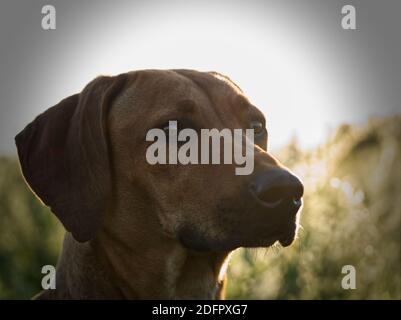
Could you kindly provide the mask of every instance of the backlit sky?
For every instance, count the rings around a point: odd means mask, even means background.
[[[311,147],[323,141],[331,130],[341,123],[361,123],[373,115],[391,114],[399,110],[401,55],[399,32],[401,25],[399,17],[401,6],[397,1],[253,1],[87,1],[38,1],[6,0],[0,4],[0,38],[1,42],[0,71],[0,153],[16,153],[12,137],[38,114],[65,97],[81,90],[87,82],[100,74],[115,74],[131,70],[154,68],[184,68],[225,73],[245,91],[251,102],[265,113],[268,121],[270,145],[273,149],[283,146],[295,135],[303,147]],[[41,30],[41,7],[46,4],[54,4],[57,14],[57,29],[52,31]],[[352,3],[356,8],[357,30],[342,30],[341,25],[341,6]]]

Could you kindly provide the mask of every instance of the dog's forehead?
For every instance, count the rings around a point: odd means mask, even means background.
[[[189,70],[147,70],[128,73],[125,87],[115,100],[109,114],[109,123],[112,131],[123,131],[127,128],[137,128],[138,132],[142,130],[156,125],[169,119],[175,119],[181,117],[190,117],[206,128],[213,127],[241,128],[241,123],[247,122],[249,118],[262,118],[260,111],[251,104],[242,92],[240,88],[228,78],[220,74],[212,72],[201,72]]]
[[[212,104],[231,104],[239,99],[237,98],[242,95],[242,91],[226,77],[214,72],[201,72],[190,70],[142,70],[128,73],[128,77],[127,84],[116,100],[115,103],[119,112],[132,112],[135,107],[136,112],[145,111],[150,111],[153,107],[157,108],[162,104],[164,109],[173,109],[180,105],[180,101],[186,101],[191,100],[200,107],[206,107]]]

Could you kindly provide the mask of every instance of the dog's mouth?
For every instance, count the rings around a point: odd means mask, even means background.
[[[294,235],[290,236],[284,236],[277,241],[284,247],[287,247],[291,245],[294,242],[295,238],[295,232]]]
[[[278,242],[282,247],[288,247],[293,243],[297,235],[299,216],[299,206],[294,206],[284,201],[273,208],[267,207],[251,198],[251,201],[245,201],[234,207],[233,202],[228,206],[229,201],[224,201],[222,206],[218,207],[218,215],[221,220],[218,220],[216,224],[221,228],[219,233],[210,234],[206,228],[206,230],[195,224],[189,224],[181,225],[177,232],[177,237],[184,247],[197,251],[222,251],[233,250],[240,247],[251,248],[265,248],[270,247]]]
[[[267,248],[273,246],[278,242],[282,247],[287,247],[291,245],[294,241],[296,237],[297,231],[297,226],[295,226],[293,230],[288,230],[285,232],[281,232],[276,234],[272,236],[268,236],[267,238],[263,239],[253,239],[248,242],[246,240],[242,246],[241,244],[242,247],[251,248]]]
[[[225,239],[211,239],[198,232],[193,228],[186,228],[180,230],[178,237],[182,245],[188,249],[199,251],[227,251],[242,247],[249,248],[267,248],[273,246],[278,242],[283,247],[288,247],[293,243],[296,237],[297,229],[295,221],[292,228],[287,227],[285,231],[275,233],[260,237],[256,236],[242,236],[230,235]]]
[[[282,228],[282,232],[278,240],[280,244],[284,247],[287,247],[291,245],[294,241],[296,239],[299,226],[297,217],[295,215],[294,218],[286,221],[285,225]]]
[[[281,246],[286,247],[290,246],[294,241],[296,237],[298,229],[298,222],[302,204],[302,197],[300,195],[292,199],[279,198],[281,199],[270,199],[273,201],[261,201],[252,189],[250,193],[254,202],[254,205],[259,209],[260,215],[270,216],[271,221],[278,226],[273,231],[269,232],[271,236],[264,246],[264,247],[268,247],[279,241]]]

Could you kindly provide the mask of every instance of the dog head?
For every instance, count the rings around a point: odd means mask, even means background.
[[[79,94],[69,97],[40,115],[16,137],[22,171],[27,182],[42,201],[51,208],[66,228],[79,242],[87,241],[95,237],[100,228],[106,225],[127,234],[133,231],[145,232],[134,228],[139,220],[155,229],[159,226],[163,234],[175,239],[189,249],[209,251],[230,250],[241,246],[250,247],[269,246],[278,240],[285,246],[292,242],[296,234],[303,189],[302,182],[267,152],[267,131],[262,113],[248,101],[241,89],[228,78],[216,73],[207,73],[188,70],[147,70],[128,73],[115,77],[103,77],[95,79]],[[145,139],[147,134],[153,128],[165,129],[172,120],[177,121],[179,131],[188,127],[198,132],[202,129],[254,129],[254,140],[251,146],[254,154],[254,171],[248,175],[235,175],[236,164],[150,164],[145,157],[151,143]]]

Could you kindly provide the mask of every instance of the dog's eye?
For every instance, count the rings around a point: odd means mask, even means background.
[[[254,131],[255,136],[262,136],[264,134],[265,130],[263,123],[260,121],[251,121],[250,125],[250,129],[253,129]]]
[[[170,121],[164,125],[162,129],[163,129],[163,132],[164,130],[166,134],[169,134],[170,130],[174,130],[178,131],[178,126],[177,121]]]

